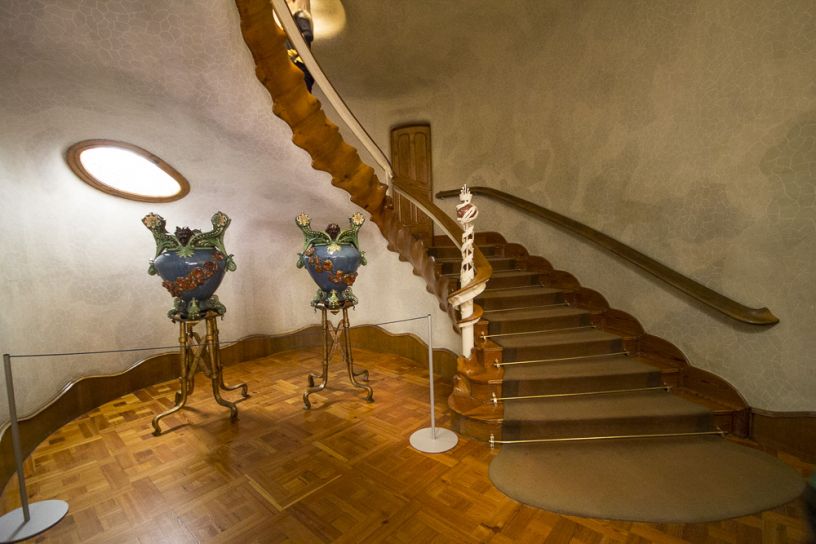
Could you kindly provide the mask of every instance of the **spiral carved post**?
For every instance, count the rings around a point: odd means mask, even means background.
[[[460,270],[460,285],[465,286],[474,279],[475,273],[473,262],[474,228],[472,224],[477,217],[479,212],[477,207],[471,203],[472,195],[465,184],[460,191],[460,203],[456,206],[457,220],[462,226],[463,230],[461,241],[462,262]],[[465,357],[469,357],[474,346],[473,321],[461,325],[462,353]],[[473,303],[472,298],[464,302],[459,307],[461,320],[464,321],[473,314]]]

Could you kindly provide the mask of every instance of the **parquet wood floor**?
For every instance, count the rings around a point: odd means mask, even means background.
[[[521,505],[492,487],[486,469],[494,453],[486,444],[463,438],[453,451],[434,455],[418,453],[407,444],[410,433],[429,424],[427,371],[420,365],[400,357],[355,350],[357,365],[369,369],[376,402],[368,405],[348,383],[339,360],[332,365],[329,391],[312,395],[313,410],[304,412],[301,401],[308,371],[320,368],[318,350],[298,350],[225,368],[226,382],[247,381],[252,397],[239,404],[240,420],[230,424],[227,410],[215,404],[202,375],[188,409],[162,420],[162,428],[174,428],[157,438],[151,434],[151,417],[172,405],[176,382],[168,382],[126,395],[67,424],[37,448],[26,464],[30,500],[60,498],[69,501],[69,516],[34,542],[145,544],[177,543],[382,542],[417,544],[429,542],[496,543],[538,542],[583,544],[610,543],[804,543],[807,539],[802,507],[796,502],[752,516],[706,524],[653,524],[607,521],[560,515]],[[4,512],[19,505],[15,477],[2,494]],[[439,423],[444,425],[447,390],[438,386]],[[782,458],[804,473],[814,468],[780,452]]]

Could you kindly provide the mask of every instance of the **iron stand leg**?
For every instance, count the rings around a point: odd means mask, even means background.
[[[206,319],[206,341],[208,348],[208,355],[207,359],[210,369],[210,374],[213,396],[218,404],[229,408],[230,412],[230,419],[235,420],[238,415],[237,406],[233,403],[222,398],[220,392],[220,386],[223,382],[223,370],[221,366],[219,350],[219,342],[217,325],[214,317]],[[246,384],[243,384],[233,387],[237,389],[243,385],[242,393],[245,393]]]
[[[162,433],[158,422],[163,418],[181,410],[186,404],[191,381],[194,376],[190,376],[192,352],[188,344],[188,339],[192,331],[193,323],[182,321],[179,322],[179,366],[180,374],[179,379],[180,385],[180,389],[175,396],[175,406],[155,416],[152,421],[153,433],[156,437]]]
[[[342,319],[336,327],[329,321],[327,311],[337,314],[337,310],[330,310],[324,306],[320,305],[323,336],[323,347],[322,368],[320,374],[312,372],[307,376],[308,386],[303,395],[304,409],[311,409],[311,403],[308,397],[312,394],[322,391],[327,387],[329,374],[328,369],[330,360],[338,347],[343,351],[343,358],[346,365],[350,382],[353,386],[367,391],[366,401],[373,402],[373,390],[370,386],[360,383],[357,378],[364,382],[368,382],[369,375],[367,370],[363,369],[359,371],[354,371],[349,330],[348,308],[352,305],[347,303],[342,307],[343,315]],[[342,335],[342,340],[338,337]]]
[[[368,382],[368,372],[365,368],[357,372],[354,371],[353,361],[349,328],[349,322],[347,308],[343,307],[343,318],[342,322],[344,339],[344,357],[347,368],[349,380],[352,385],[357,388],[363,389],[367,391],[367,395],[365,399],[368,402],[373,402],[373,389],[368,385],[359,383],[356,379],[357,376],[361,376],[361,381]]]
[[[195,388],[195,376],[200,363],[202,371],[210,379],[214,398],[218,404],[229,408],[231,420],[237,419],[238,413],[236,402],[249,397],[247,384],[226,385],[224,381],[222,364],[220,356],[220,346],[217,322],[217,314],[213,313],[205,316],[206,334],[204,343],[194,329],[200,320],[179,320],[179,333],[180,389],[175,396],[175,405],[168,410],[154,417],[152,423],[155,435],[161,435],[159,423],[161,419],[182,409]],[[242,398],[235,402],[228,401],[221,396],[221,390],[232,391],[240,389]]]
[[[308,397],[313,393],[319,392],[325,389],[328,383],[328,370],[329,362],[335,350],[337,331],[327,318],[327,309],[323,306],[321,318],[323,337],[321,374],[310,372],[308,376],[308,386],[306,391],[303,396],[304,409],[311,409],[311,403]],[[319,379],[320,383],[315,386],[315,379]]]

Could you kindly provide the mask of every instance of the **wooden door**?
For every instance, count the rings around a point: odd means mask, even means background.
[[[408,180],[417,191],[427,195],[428,199],[433,201],[430,125],[411,125],[396,128],[391,130],[391,157],[392,165],[395,175]],[[395,192],[394,197],[394,207],[402,224],[408,228],[414,236],[422,240],[430,247],[433,237],[433,221],[426,216],[408,201]]]

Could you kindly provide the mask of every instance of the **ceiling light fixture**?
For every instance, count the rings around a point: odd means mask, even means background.
[[[190,192],[190,184],[180,173],[163,160],[147,150],[129,143],[102,139],[82,140],[68,148],[66,155],[67,163],[73,172],[81,179],[93,187],[108,194],[135,201],[160,203],[179,200]]]
[[[346,13],[341,0],[285,0],[302,33],[307,20],[309,24],[309,33],[314,39],[321,40],[332,39],[343,31],[346,26]],[[278,27],[282,26],[275,12],[274,17]],[[307,42],[311,45],[311,40],[304,36]]]
[[[333,38],[342,32],[346,26],[346,15],[344,7],[341,0],[312,0],[311,7],[311,15],[313,22],[315,39],[327,40]]]

